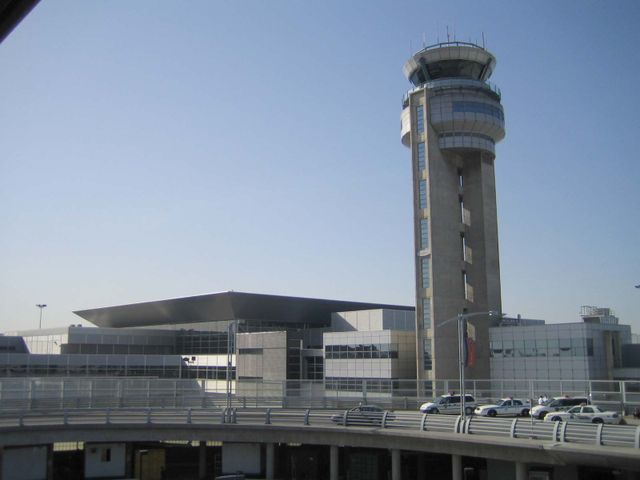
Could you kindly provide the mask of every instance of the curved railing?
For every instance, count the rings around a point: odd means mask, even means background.
[[[440,42],[426,46],[424,46],[421,50],[416,53],[416,55],[422,52],[426,51],[445,47],[460,46],[470,47],[477,48],[482,50],[486,50],[484,47],[476,43],[471,42],[457,41],[448,41],[446,42]]]
[[[446,78],[442,79],[432,80],[413,88],[404,94],[402,101],[403,108],[406,108],[410,95],[416,91],[426,88],[430,90],[463,89],[473,89],[487,92],[493,95],[498,102],[501,100],[501,91],[499,87],[492,82],[472,79],[460,78]]]
[[[384,430],[392,430],[396,433],[407,432],[445,432],[457,434],[463,437],[469,435],[534,440],[556,443],[571,443],[596,446],[607,446],[640,449],[640,426],[591,424],[537,421],[530,418],[493,418],[432,415],[406,411],[394,411],[372,412],[365,415],[343,410],[284,409],[280,408],[252,409],[225,408],[215,409],[191,408],[181,409],[148,408],[144,409],[88,409],[45,412],[23,412],[11,415],[0,415],[0,432],[10,430],[57,426],[130,425],[233,425],[288,426],[297,427],[308,426],[355,429],[365,427]]]

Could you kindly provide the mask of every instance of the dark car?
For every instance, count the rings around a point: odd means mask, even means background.
[[[342,425],[353,425],[376,426],[381,426],[385,419],[385,423],[394,419],[394,415],[380,407],[375,405],[360,405],[343,412],[332,416],[331,420],[336,423]]]

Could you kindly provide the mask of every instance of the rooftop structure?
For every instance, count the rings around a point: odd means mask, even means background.
[[[609,308],[605,308],[593,306],[582,306],[580,314],[582,318],[585,323],[593,323],[606,324],[617,325],[619,320],[615,315],[613,311]]]
[[[265,322],[276,322],[285,326],[329,326],[331,321],[331,313],[339,311],[362,310],[381,308],[387,308],[412,311],[413,307],[382,304],[285,296],[227,291],[223,292],[187,297],[75,311],[75,314],[99,327],[131,327],[173,325],[188,329],[187,324],[227,322],[237,319],[242,319],[248,323]]]

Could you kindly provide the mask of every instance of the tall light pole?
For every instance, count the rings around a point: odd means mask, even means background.
[[[227,331],[227,358],[226,381],[226,386],[227,408],[231,408],[232,398],[232,390],[231,375],[233,354],[235,353],[235,349],[238,327],[238,320],[236,319],[229,323]],[[236,387],[237,385],[237,375],[236,377]],[[233,353],[232,350],[232,345],[233,347]]]
[[[42,321],[43,309],[48,306],[45,304],[36,304],[36,308],[37,306],[40,310],[39,319],[39,329],[43,328],[42,327]]]
[[[466,415],[465,408],[465,377],[464,370],[465,366],[464,349],[464,323],[467,319],[480,316],[486,316],[494,318],[501,318],[506,314],[495,311],[489,311],[483,312],[462,313],[443,322],[438,325],[437,328],[457,320],[458,350],[458,363],[459,371],[460,393],[460,399],[461,410],[460,414],[463,421]]]

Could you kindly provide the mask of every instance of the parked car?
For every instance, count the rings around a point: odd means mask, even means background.
[[[384,418],[385,410],[379,406],[373,405],[360,405],[346,411],[346,417],[344,412],[332,416],[331,420],[335,423],[342,425],[354,425],[377,426],[381,426]],[[386,418],[387,422],[392,421],[395,417],[393,414],[388,412]]]
[[[575,406],[564,412],[555,412],[547,414],[544,420],[547,421],[585,422],[594,423],[619,424],[622,422],[622,418],[617,412],[611,411],[605,411],[596,406],[590,405],[586,405],[584,406]]]
[[[546,415],[550,413],[550,412],[565,411],[572,407],[584,404],[590,404],[589,398],[585,396],[573,397],[566,396],[562,397],[556,397],[542,405],[537,405],[531,408],[531,416],[537,419],[544,419]]]
[[[528,416],[531,409],[530,401],[519,399],[510,398],[504,398],[495,404],[481,405],[475,408],[474,413],[476,415],[494,417],[500,415]]]
[[[431,402],[428,402],[421,405],[419,410],[423,413],[434,414],[442,413],[449,414],[460,414],[461,404],[461,395],[449,394],[447,395],[443,395],[438,397]],[[465,413],[469,415],[473,413],[473,410],[477,404],[475,398],[471,395],[465,395]]]

